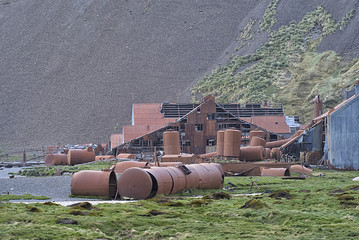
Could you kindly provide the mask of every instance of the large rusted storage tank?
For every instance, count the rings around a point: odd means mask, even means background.
[[[223,130],[219,130],[221,131],[217,131],[217,151],[216,149],[217,156],[223,156],[224,146],[224,133],[225,131]]]
[[[90,162],[95,160],[95,152],[94,152],[92,147],[88,147],[87,149],[70,149],[67,155],[67,157],[68,165],[72,165]]]
[[[250,142],[250,146],[261,146],[265,148],[266,147],[266,143],[267,141],[262,138],[255,136],[253,136]]]
[[[264,131],[258,130],[254,130],[252,131],[249,132],[250,143],[252,139],[252,137],[256,136],[261,138],[264,139],[265,139],[265,137],[266,133]]]
[[[242,134],[241,131],[234,129],[226,129],[224,133],[224,139],[223,156],[230,157],[238,157],[240,156],[240,152],[241,138]]]
[[[116,178],[116,174],[112,171],[101,171],[86,170],[75,173],[73,176],[71,183],[71,194],[75,195],[92,196],[105,196],[113,198],[116,194],[117,189]]]
[[[223,178],[224,180],[223,170],[220,164],[195,164],[185,166],[192,172],[185,174],[182,168],[176,167],[154,167],[147,169],[139,168],[135,167],[127,169],[124,173],[119,176],[117,183],[118,191],[121,196],[125,196],[137,199],[145,199],[150,198],[158,194],[169,194],[178,192],[186,188],[197,188],[201,189],[212,188],[221,188],[223,185]]]
[[[264,159],[265,152],[264,148],[261,146],[247,146],[241,148],[240,160],[247,161],[263,161]]]
[[[167,131],[163,133],[163,139],[164,151],[165,155],[179,155],[180,153],[179,133],[178,131],[177,131]]]
[[[44,160],[46,166],[59,165],[67,165],[67,155],[65,154],[47,154]]]

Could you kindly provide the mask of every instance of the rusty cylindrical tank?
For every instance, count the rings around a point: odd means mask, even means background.
[[[179,133],[178,131],[177,131],[167,131],[163,133],[163,139],[164,151],[165,155],[179,155],[180,153]]]
[[[93,147],[89,147],[86,149],[70,149],[67,155],[67,157],[68,165],[72,165],[90,162],[95,160],[95,153],[92,148]]]
[[[271,157],[271,149],[269,148],[265,148],[265,159],[270,159]]]
[[[265,150],[264,149],[262,146],[245,146],[247,147],[242,147],[241,150],[240,160],[247,161],[263,161],[264,159]]]
[[[101,171],[85,170],[76,173],[73,175],[71,183],[71,194],[75,195],[92,196],[107,196],[112,198],[116,196],[115,195],[117,190],[116,179],[116,174],[112,171]]]
[[[126,170],[133,167],[140,167],[138,168],[150,167],[153,165],[146,162],[142,162],[128,161],[117,162],[114,168],[114,172],[117,173],[122,173]]]
[[[307,168],[301,165],[292,165],[289,170],[290,170],[291,174],[293,172],[298,172],[304,174],[310,175],[311,174],[313,170],[309,168]]]
[[[67,165],[67,155],[65,154],[47,154],[44,160],[46,166],[59,165]]]
[[[249,132],[250,143],[252,139],[252,137],[256,136],[261,138],[264,139],[265,137],[265,132],[260,130],[253,130]]]
[[[266,140],[265,140],[262,138],[255,136],[254,135],[250,141],[250,146],[261,146],[265,148],[266,146]]]
[[[280,155],[281,151],[280,153],[280,148],[272,148],[271,151],[271,159],[275,159],[279,161],[280,161]]]
[[[223,156],[224,144],[224,133],[225,131],[223,130],[219,130],[221,131],[217,131],[217,151],[216,149],[217,156]]]
[[[186,166],[193,172],[194,170],[198,175],[199,179],[198,189],[217,189],[222,187],[223,186],[224,176],[222,166],[219,164],[212,164],[205,163],[201,164],[195,164]],[[186,178],[190,175],[193,173],[186,175]]]
[[[236,129],[226,129],[224,133],[224,139],[223,156],[230,157],[239,157],[240,155],[241,135],[242,135],[241,131],[240,131]]]
[[[262,168],[261,166],[261,176],[290,176],[289,168]]]
[[[134,167],[128,169],[119,176],[117,183],[118,190],[120,195],[138,199],[145,199],[150,198],[158,194],[169,194],[178,192],[186,188],[197,188],[201,189],[214,188],[221,188],[223,185],[224,176],[222,166],[219,164],[197,164],[187,165],[187,167],[192,172],[186,175],[179,167],[153,167],[149,169],[146,169]]]
[[[112,155],[98,155],[100,156],[95,156],[95,161],[99,161],[104,160],[114,159],[116,157]]]

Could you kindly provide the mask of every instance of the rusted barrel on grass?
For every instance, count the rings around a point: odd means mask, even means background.
[[[73,175],[71,183],[71,194],[75,195],[92,196],[104,196],[114,198],[117,190],[116,177],[115,173],[112,171],[101,171],[85,170],[76,173]]]
[[[164,151],[165,155],[179,155],[180,153],[179,133],[178,131],[177,131],[167,131],[163,133],[163,139]]]
[[[68,165],[72,165],[90,162],[95,160],[95,152],[94,152],[92,147],[89,147],[85,149],[70,149],[67,155],[67,159]]]
[[[264,159],[264,148],[261,146],[245,146],[247,147],[242,147],[241,150],[240,160],[247,161],[263,161]]]
[[[266,146],[266,140],[265,140],[262,138],[255,136],[254,135],[250,141],[250,146],[261,146],[265,148]]]
[[[119,177],[117,183],[118,191],[120,195],[137,199],[145,199],[153,197],[157,194],[169,194],[178,192],[186,188],[196,188],[200,189],[217,188],[221,188],[223,185],[223,178],[224,180],[223,170],[220,164],[209,164],[194,164],[185,166],[191,171],[185,173],[184,168],[176,167],[153,167],[149,169],[133,167],[126,170]]]
[[[221,131],[217,131],[217,147],[216,154],[219,156],[223,156],[224,146],[224,133],[225,131],[223,130],[219,130]]]
[[[116,157],[112,155],[98,155],[100,156],[95,156],[95,161],[99,161],[104,160],[114,159]]]
[[[65,154],[47,154],[44,160],[46,166],[59,165],[66,165],[68,164],[67,159],[67,155]]]
[[[224,133],[224,141],[223,152],[223,156],[230,157],[238,157],[240,156],[240,152],[241,138],[242,134],[241,131],[240,131],[236,129],[226,129]]]
[[[290,173],[289,168],[262,168],[261,166],[261,176],[290,176]]]
[[[311,174],[313,170],[309,168],[305,167],[301,165],[292,165],[289,170],[290,170],[291,174],[292,172],[296,172],[309,175]]]

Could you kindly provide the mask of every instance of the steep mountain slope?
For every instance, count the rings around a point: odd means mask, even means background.
[[[199,96],[209,93],[224,101],[260,101],[264,99],[285,103],[290,114],[308,114],[294,104],[289,96],[293,94],[285,86],[302,78],[307,82],[316,79],[317,89],[325,92],[331,87],[330,96],[338,96],[337,91],[353,82],[357,77],[358,35],[358,1],[321,1],[290,0],[284,1],[270,1],[237,0],[227,1],[215,0],[185,1],[146,0],[140,1],[100,1],[78,0],[54,1],[0,0],[0,149],[14,149],[25,146],[44,146],[59,144],[107,141],[111,133],[120,129],[122,125],[130,123],[132,102],[188,102],[191,98],[190,89]],[[304,44],[297,29],[306,14],[311,14],[315,18],[315,10],[321,17],[320,22],[326,23],[319,28],[309,20],[301,27],[312,37]],[[347,79],[337,86],[321,86],[323,76],[331,83]],[[282,43],[280,37],[292,37],[295,43],[292,50],[289,42]],[[295,95],[296,101],[301,101],[304,96],[307,105],[310,99],[306,90],[303,95]],[[337,97],[327,97],[328,103],[338,101]],[[251,91],[243,95],[241,89],[249,87]],[[236,65],[235,71],[229,67],[234,60]],[[313,68],[310,75],[307,70],[309,65]],[[216,70],[210,73],[219,65],[224,66]],[[252,81],[256,76],[261,82]],[[313,74],[320,69],[322,74]],[[244,75],[248,80],[242,81]]]
[[[232,40],[243,17],[258,4],[249,0],[241,1],[149,1],[98,1],[78,0],[74,1],[10,0],[1,0],[0,5],[0,50],[1,54],[0,69],[1,88],[0,97],[1,102],[0,117],[0,148],[7,149],[11,147],[107,141],[115,127],[130,123],[132,103],[138,102],[189,101],[189,89],[196,78],[203,75],[209,66],[215,65],[218,58]]]
[[[272,102],[283,103],[287,114],[296,114],[302,116],[302,123],[310,120],[313,115],[311,102],[315,95],[321,94],[326,110],[341,101],[340,96],[341,91],[354,85],[359,79],[359,60],[355,57],[359,56],[358,39],[358,29],[359,19],[358,15],[359,1],[324,2],[320,1],[285,1],[273,0],[268,6],[262,18],[254,17],[249,19],[247,24],[243,29],[232,55],[225,64],[216,68],[213,72],[202,79],[192,90],[194,94],[199,93],[203,95],[211,94],[221,101],[226,102],[262,102],[267,99]],[[255,47],[251,46],[249,51],[246,47],[256,42],[256,38],[260,38]],[[268,37],[264,41],[263,34]]]

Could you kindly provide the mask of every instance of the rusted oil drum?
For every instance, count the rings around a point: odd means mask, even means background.
[[[186,184],[185,188],[187,189],[194,188],[192,189],[197,189],[199,188],[199,184],[200,180],[199,179],[199,175],[197,171],[193,166],[195,164],[190,165],[186,165],[186,166],[191,172],[190,174],[186,175],[185,174]]]
[[[90,162],[95,160],[95,153],[92,148],[93,147],[89,147],[86,149],[70,149],[67,155],[67,157],[68,165],[72,165]]]
[[[205,164],[196,164],[192,165],[192,166],[198,174],[199,178],[199,184],[198,188],[201,189],[216,189],[220,188],[223,184],[223,179],[224,179],[222,174],[217,166],[213,164],[209,164],[203,163]]]
[[[305,166],[297,165],[292,165],[289,170],[291,173],[294,172],[298,172],[304,174],[310,175],[311,174],[313,170],[309,168],[303,167]]]
[[[114,159],[116,157],[112,155],[98,155],[100,156],[95,156],[95,161],[99,161],[104,160]]]
[[[154,187],[158,189],[157,190],[156,194],[166,194],[164,195],[170,194],[173,188],[173,182],[171,174],[169,173],[165,167],[152,167],[154,168],[146,169],[145,169],[149,174],[155,178],[155,180],[153,180]],[[156,186],[157,184],[157,188]]]
[[[263,139],[265,138],[265,134],[267,134],[263,131],[259,130],[254,130],[252,131],[249,132],[250,143],[252,139],[252,137],[256,136],[261,138]]]
[[[289,168],[260,168],[261,170],[261,176],[290,176],[290,173]]]
[[[173,182],[173,186],[172,189],[171,194],[176,193],[185,189],[186,183],[185,175],[183,171],[180,169],[176,167],[166,167],[165,169],[171,174]]]
[[[75,195],[92,196],[107,196],[112,198],[116,196],[115,195],[117,190],[116,179],[116,174],[112,171],[101,171],[85,170],[76,173],[73,175],[71,183],[71,194]]]
[[[288,142],[290,140],[288,139],[285,139],[276,141],[268,142],[267,142],[265,147],[268,148],[275,148],[279,147],[284,144]]]
[[[216,178],[212,179],[212,183],[215,184],[219,184],[214,188],[223,188],[224,180],[224,171],[222,165],[218,163],[210,163],[209,165],[205,163],[201,165],[207,168],[207,170],[211,171],[215,171],[213,167],[216,167],[220,175],[221,181],[219,181],[219,175],[216,175]],[[210,168],[212,169],[209,169]]]
[[[219,156],[223,156],[224,146],[224,133],[225,131],[223,130],[219,130],[221,131],[217,131],[217,147],[216,154]]]
[[[117,181],[117,185],[118,191],[120,196],[124,196],[136,199],[146,199],[155,196],[157,192],[157,190],[154,185],[153,182],[154,177],[149,174],[145,169],[134,167],[132,167],[123,172],[119,177]]]
[[[163,133],[163,139],[164,151],[165,155],[179,155],[180,153],[179,133],[178,131],[177,131],[167,131]]]
[[[116,163],[114,170],[115,173],[122,173],[126,170],[133,167],[138,167],[140,168],[149,167],[153,166],[151,164],[147,164],[147,162],[143,162],[127,161],[122,161],[124,162],[120,162]]]
[[[67,165],[67,155],[65,154],[47,154],[44,160],[46,166],[59,165]]]
[[[266,140],[265,140],[262,138],[255,136],[253,136],[250,142],[250,146],[261,146],[265,148],[266,146]]]
[[[264,149],[262,146],[245,146],[247,147],[242,147],[241,150],[240,160],[247,161],[263,161],[264,159],[265,150]]]
[[[271,159],[275,159],[279,161],[280,161],[280,148],[272,148],[271,151]]]
[[[241,131],[234,129],[226,129],[224,133],[224,139],[223,156],[230,157],[239,157],[240,155],[241,135],[242,135]]]
[[[269,148],[265,148],[265,159],[270,159],[271,157],[271,149]]]

